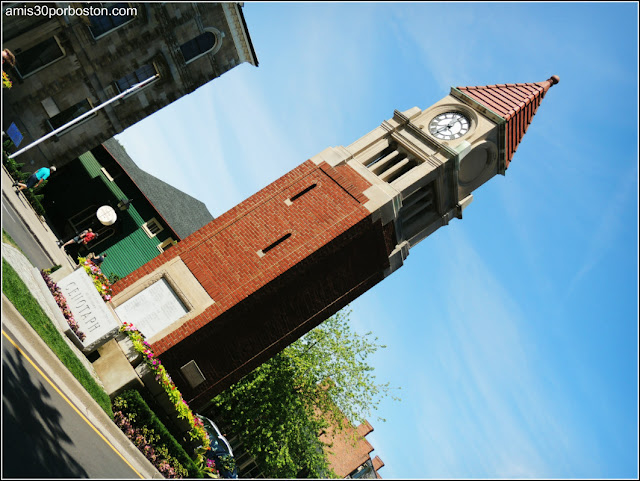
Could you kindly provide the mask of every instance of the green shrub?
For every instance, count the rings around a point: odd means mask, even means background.
[[[14,158],[9,158],[7,152],[3,151],[3,164],[7,169],[10,175],[17,181],[23,182],[31,175],[22,171],[22,167],[24,166],[24,163],[18,163]]]
[[[58,264],[57,264],[52,267],[47,269],[43,269],[42,272],[48,275],[49,275],[54,272],[61,268],[62,266]]]
[[[114,284],[122,278],[117,274],[113,273],[108,274],[108,278],[109,282],[113,285]]]
[[[192,446],[188,437],[177,425],[174,418],[173,420],[162,407],[158,404],[156,400],[147,389],[142,389],[139,393],[150,409],[152,411],[173,437],[182,447],[188,454],[191,453]]]
[[[141,430],[146,430],[151,432],[154,439],[154,447],[157,453],[166,453],[168,457],[172,458],[177,462],[174,466],[179,471],[181,467],[187,474],[188,478],[202,478],[203,476],[201,472],[188,454],[151,409],[137,390],[130,390],[122,393],[113,400],[113,408],[114,412],[119,410],[128,416],[133,426]]]
[[[21,170],[25,163],[18,163],[14,158],[9,158],[7,153],[3,148],[3,163],[6,167],[10,175],[17,181],[23,183],[25,182],[32,173]],[[45,210],[41,203],[45,195],[36,193],[41,191],[45,186],[48,180],[44,180],[36,190],[28,189],[22,191],[28,201],[32,206],[35,212],[39,215],[44,216],[45,214]]]

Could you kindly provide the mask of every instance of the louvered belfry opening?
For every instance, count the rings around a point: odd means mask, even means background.
[[[365,163],[366,167],[383,181],[391,184],[405,174],[418,165],[417,159],[403,151],[396,143],[392,143],[369,161]]]
[[[432,222],[434,221],[437,215],[434,186],[434,182],[431,182],[412,193],[403,200],[403,205],[399,214],[399,218],[403,236],[407,240],[411,239]]]

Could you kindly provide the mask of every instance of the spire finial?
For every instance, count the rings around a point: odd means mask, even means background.
[[[560,79],[558,75],[553,75],[547,80],[551,82],[551,85],[554,85],[559,83]]]

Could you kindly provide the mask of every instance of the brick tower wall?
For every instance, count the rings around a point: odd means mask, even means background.
[[[152,348],[162,361],[185,398],[193,406],[206,402],[363,293],[382,279],[384,270],[389,266],[388,257],[395,244],[392,222],[383,227],[380,220],[374,222],[370,212],[362,205],[368,200],[362,192],[370,185],[349,166],[332,167],[325,163],[318,165],[307,161],[216,219],[114,285],[115,295],[178,255],[215,303],[161,339],[155,339]],[[193,359],[207,379],[193,390],[178,369]],[[261,256],[257,254],[288,234],[287,238]]]

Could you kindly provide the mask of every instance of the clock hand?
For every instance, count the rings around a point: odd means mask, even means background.
[[[441,127],[441,128],[436,130],[436,133],[439,133],[440,131],[449,129],[450,130],[456,122],[455,119],[453,120],[445,126]]]

